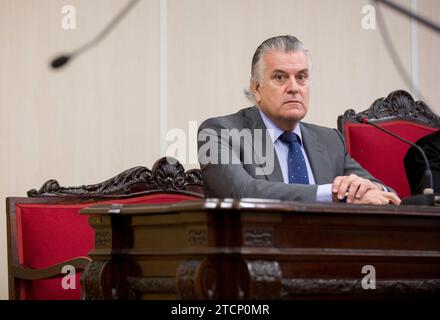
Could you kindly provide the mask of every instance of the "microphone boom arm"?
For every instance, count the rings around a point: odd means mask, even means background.
[[[70,60],[74,57],[88,50],[103,40],[109,33],[124,17],[140,0],[132,0],[126,4],[123,8],[107,25],[97,36],[75,50],[69,54],[60,55],[51,61],[52,68],[59,68],[66,64]]]

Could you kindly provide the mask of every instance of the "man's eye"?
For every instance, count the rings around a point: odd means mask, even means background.
[[[299,81],[303,81],[307,79],[308,78],[306,74],[301,74],[297,76],[297,78]]]
[[[275,74],[273,78],[277,81],[280,81],[278,82],[285,80],[286,76],[282,74]]]

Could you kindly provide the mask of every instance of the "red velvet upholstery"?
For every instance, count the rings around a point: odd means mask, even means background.
[[[177,202],[198,199],[198,197],[189,195],[168,193],[157,193],[149,195],[118,200],[76,204],[16,204],[16,212],[18,255],[20,264],[32,268],[42,268],[81,256],[86,256],[93,247],[93,230],[88,224],[88,216],[79,214],[80,209],[98,203],[147,204]],[[61,278],[32,281],[18,281],[18,290],[20,299],[80,299],[80,275],[76,275],[77,282],[75,290],[64,290],[61,286]]]
[[[347,150],[351,156],[375,177],[394,189],[401,198],[411,195],[404,167],[403,159],[409,147],[408,145],[388,135],[369,125],[350,122],[345,122],[344,125]],[[398,119],[389,121],[376,123],[384,128],[410,141],[415,142],[420,138],[439,129],[412,122]]]

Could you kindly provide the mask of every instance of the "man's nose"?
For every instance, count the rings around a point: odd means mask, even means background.
[[[288,88],[287,86],[288,93],[296,93],[300,90],[298,90],[298,85],[295,77],[293,76],[289,78],[288,83]]]

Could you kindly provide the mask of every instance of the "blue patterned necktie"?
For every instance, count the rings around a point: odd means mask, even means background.
[[[286,131],[278,138],[288,146],[288,176],[289,184],[295,183],[300,184],[309,184],[309,179],[306,165],[304,157],[301,148],[301,141],[299,137],[296,133]]]

